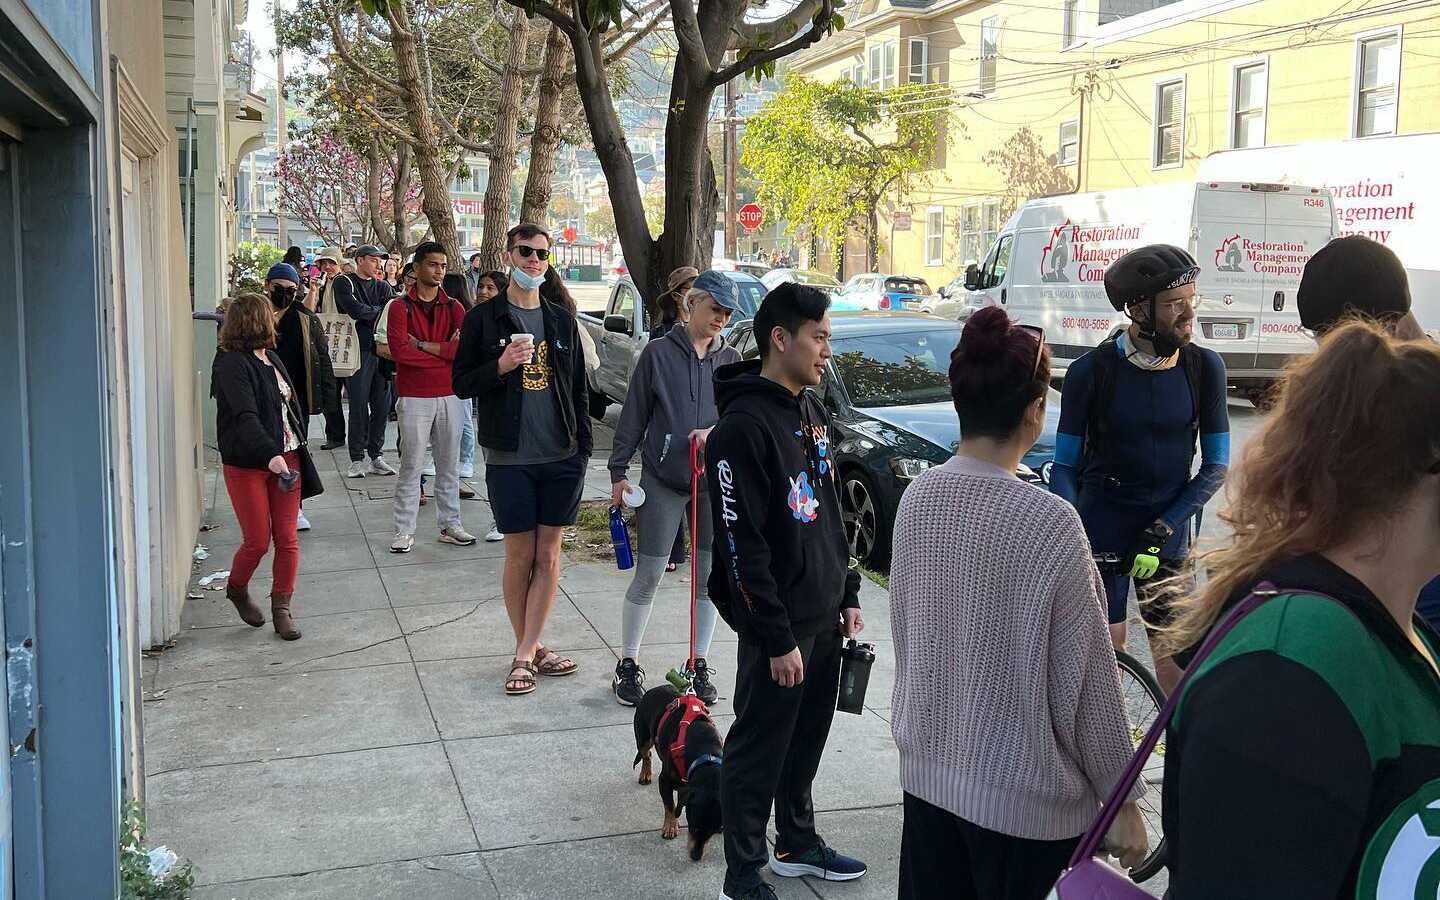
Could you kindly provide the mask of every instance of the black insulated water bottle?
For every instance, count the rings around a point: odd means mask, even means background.
[[[851,638],[841,650],[842,664],[837,710],[858,715],[863,714],[865,697],[871,670],[875,657],[875,645],[868,643],[859,643]]]

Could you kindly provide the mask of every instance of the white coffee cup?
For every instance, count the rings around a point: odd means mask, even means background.
[[[530,346],[530,355],[525,362],[529,363],[534,361],[534,336],[529,333],[513,333],[510,338],[512,343],[522,343]]]
[[[646,495],[643,489],[637,485],[631,485],[626,491],[622,492],[622,501],[627,508],[636,509],[643,505],[646,499]]]

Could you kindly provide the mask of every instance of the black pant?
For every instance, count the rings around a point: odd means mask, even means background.
[[[1053,841],[1025,839],[985,829],[905,792],[898,900],[1044,900],[1077,846],[1079,837]]]
[[[687,561],[686,535],[688,527],[688,516],[682,521],[677,531],[670,553],[669,562],[677,566]]]
[[[769,658],[760,646],[742,637],[738,646],[734,706],[736,717],[726,737],[721,788],[727,870],[726,885],[741,891],[762,881],[758,870],[768,860],[766,830],[773,801],[777,831],[777,849],[783,852],[803,852],[817,845],[811,789],[830,729],[838,693],[841,638],[836,630],[798,641],[806,672],[801,685],[782,689],[771,677]]]
[[[390,403],[390,383],[379,371],[380,358],[372,352],[362,352],[360,367],[349,379],[349,455],[352,462],[361,460],[367,455],[372,458],[379,457],[382,452]]]
[[[333,396],[322,399],[322,410],[325,421],[326,442],[344,444],[346,436],[346,424],[342,404],[341,393],[347,379],[337,377],[335,390]]]

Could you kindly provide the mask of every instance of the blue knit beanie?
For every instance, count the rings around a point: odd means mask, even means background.
[[[298,286],[301,280],[300,277],[294,267],[287,263],[280,262],[273,265],[268,271],[265,279],[266,281],[279,280],[287,280]]]

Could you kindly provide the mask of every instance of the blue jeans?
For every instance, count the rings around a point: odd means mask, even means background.
[[[476,434],[473,405],[468,399],[464,404],[465,411],[459,455],[459,471],[462,477],[472,477],[476,452]]]

